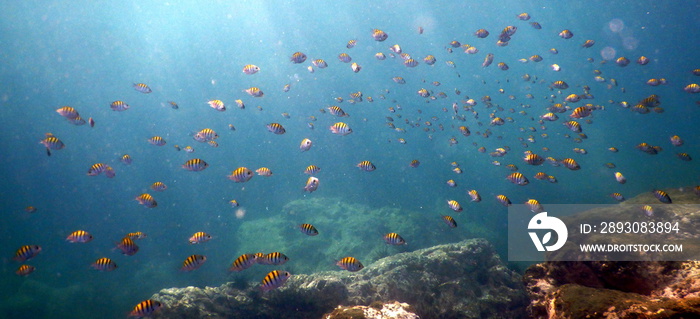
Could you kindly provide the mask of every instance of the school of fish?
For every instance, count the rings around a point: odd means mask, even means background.
[[[511,107],[498,105],[491,96],[469,97],[458,89],[441,91],[441,82],[412,78],[411,69],[447,66],[450,75],[458,77],[476,71],[463,67],[462,58],[478,59],[479,69],[487,68],[494,63],[503,75],[512,71],[508,64],[515,62],[537,64],[560,52],[554,48],[546,48],[515,61],[504,61],[498,51],[524,36],[521,28],[531,28],[539,38],[556,46],[557,41],[580,41],[581,56],[590,64],[596,62],[586,50],[597,45],[593,39],[578,40],[576,33],[568,29],[546,32],[546,25],[529,21],[534,17],[522,12],[500,30],[478,29],[458,40],[433,48],[435,52],[424,57],[412,56],[390,33],[377,29],[338,44],[337,63],[333,57],[314,57],[307,62],[307,55],[299,50],[278,62],[304,65],[309,72],[334,72],[346,76],[368,70],[368,59],[404,65],[405,72],[386,79],[384,89],[372,91],[372,96],[352,89],[345,95],[317,103],[326,105],[313,114],[304,114],[309,120],[306,126],[299,127],[284,121],[291,116],[285,112],[281,118],[269,118],[258,123],[260,134],[284,135],[289,131],[308,131],[308,137],[295,142],[300,152],[314,152],[316,137],[322,134],[333,134],[342,139],[351,139],[354,131],[366,129],[361,103],[374,103],[386,109],[385,126],[397,136],[387,142],[410,143],[410,138],[398,136],[407,130],[422,130],[429,141],[456,147],[471,147],[495,166],[493,175],[503,180],[503,193],[490,198],[506,207],[513,203],[507,194],[510,184],[525,188],[544,181],[557,184],[556,170],[578,171],[582,179],[590,168],[579,164],[577,159],[590,152],[609,151],[612,156],[619,149],[632,147],[615,144],[613,139],[603,148],[589,144],[588,150],[578,147],[560,158],[545,155],[550,149],[535,147],[537,139],[555,138],[549,131],[561,133],[566,139],[583,146],[588,138],[586,131],[595,124],[593,118],[607,116],[606,108],[615,107],[629,109],[630,116],[651,116],[663,112],[660,96],[652,93],[605,101],[598,101],[592,94],[604,90],[625,93],[625,88],[615,79],[606,76],[605,69],[612,67],[645,67],[654,57],[620,57],[613,61],[600,61],[599,66],[584,82],[579,78],[560,78],[557,72],[564,68],[575,68],[579,66],[552,64],[547,72],[537,71],[543,75],[520,74],[496,81],[522,81],[524,86],[546,86],[551,93],[536,102],[532,93],[517,97],[498,87],[493,88],[494,96],[506,96]],[[321,187],[320,168],[311,162],[306,169],[290,167],[258,168],[230,167],[231,174],[224,176],[234,183],[252,183],[261,178],[275,179],[274,170],[297,170],[310,176],[299,178],[300,196],[310,196]],[[202,101],[201,105],[184,106],[172,101],[165,101],[174,111],[186,107],[199,108],[201,112],[225,112],[227,104],[246,110],[244,99],[266,100],[264,91],[289,91],[294,88],[288,84],[281,88],[251,86],[240,89],[240,99],[224,101],[227,97]],[[93,239],[116,238],[115,250],[129,257],[139,252],[137,242],[147,237],[141,232],[125,234],[92,234],[85,230],[76,230],[65,236],[70,244],[88,245]],[[435,227],[457,228],[457,220],[447,212],[464,214],[469,205],[477,205],[483,200],[476,185],[469,185],[460,198],[445,198],[446,206],[435,215]],[[227,268],[238,273],[255,265],[282,265],[288,262],[306,262],[291,259],[280,252],[241,252]],[[90,179],[103,174],[107,178],[119,178],[117,162],[127,165],[138,165],[128,153],[116,159],[107,159],[85,168]],[[192,128],[194,141],[214,148],[231,142],[230,134],[219,134],[212,128]],[[76,141],[64,140],[48,132],[39,141],[48,156],[58,157],[63,152],[69,152]],[[169,189],[164,182],[155,181],[149,187],[154,193],[132,194],[136,202],[146,208],[157,209],[159,204],[154,196]],[[56,112],[74,126],[87,124],[95,130],[100,129],[92,117],[86,122],[74,107],[56,105]],[[272,270],[261,281],[260,290],[269,291],[281,287],[293,274],[283,270]],[[414,86],[416,94],[411,98],[418,107],[405,106],[387,97],[396,85]],[[676,156],[681,161],[692,161],[691,155],[682,151],[685,144],[696,143],[697,136],[681,137],[672,133],[669,137],[669,148],[677,149]],[[691,94],[700,93],[700,86],[695,83],[684,83],[661,78],[647,80],[645,89],[666,85],[679,85],[678,90]],[[180,271],[188,272],[211,266],[225,269],[224,265],[205,265],[207,256],[194,254],[182,257]],[[40,255],[43,249],[27,238],[28,243],[16,249],[14,260],[24,263]],[[134,307],[130,316],[148,316],[164,306],[156,300],[145,300]],[[358,174],[371,174],[375,171],[394,169],[365,157],[357,161]],[[361,271],[365,266],[353,256],[338,256],[335,265],[350,272]],[[181,164],[182,169],[194,173],[203,171],[210,166],[203,158],[192,158]],[[117,116],[122,112],[134,112],[136,108],[122,100],[102,101]],[[274,66],[241,64],[243,74],[253,77],[263,76]],[[105,255],[89,265],[96,270],[106,272],[118,270],[117,264]],[[199,247],[217,238],[202,230],[183,240]],[[650,145],[640,140],[636,147],[642,156],[663,153],[665,146]],[[406,245],[407,241],[393,231],[376,240],[389,245]],[[310,221],[296,226],[303,235],[324,236]],[[479,140],[493,136],[503,141],[503,146],[491,150],[479,145]],[[516,202],[527,205],[534,214],[544,209],[538,199],[524,198]],[[377,54],[362,56],[351,51],[357,45],[376,47]],[[627,179],[622,168],[609,174],[619,184],[642,182]],[[162,136],[144,136],[143,141],[157,147],[169,145]],[[672,204],[672,199],[662,190],[648,189],[662,203]],[[15,273],[26,277],[39,269],[23,263]],[[133,83],[132,88],[144,95],[154,91],[147,83]],[[316,117],[325,117],[331,124],[322,130],[314,131]],[[435,108],[442,110],[442,116],[421,117],[422,109]],[[532,174],[519,170],[518,165],[542,167],[542,171]],[[460,175],[465,168],[454,162],[444,168]],[[425,158],[417,157],[405,165],[416,170]],[[175,151],[194,152],[195,147],[174,145]],[[621,189],[609,196],[617,201],[625,201]],[[458,187],[456,180],[448,179],[445,187]],[[646,216],[653,214],[652,208],[639,207]],[[421,26],[415,36],[420,38],[427,30]],[[611,169],[617,166],[611,162],[599,164]],[[29,205],[25,210],[33,214],[38,209]],[[235,208],[241,204],[235,199],[228,203]],[[688,70],[698,77],[700,69]],[[229,132],[237,129],[229,123]],[[700,197],[700,185],[694,190]],[[86,107],[81,112],[90,113]]]

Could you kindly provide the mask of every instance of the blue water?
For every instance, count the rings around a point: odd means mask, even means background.
[[[431,238],[406,238],[412,245],[397,252],[484,235],[505,253],[506,208],[494,200],[496,194],[506,194],[515,204],[533,198],[546,203],[612,203],[610,192],[620,192],[628,198],[655,188],[674,188],[700,184],[697,158],[685,163],[674,156],[681,151],[700,158],[697,97],[682,91],[684,85],[700,82],[690,71],[700,67],[697,60],[699,30],[695,27],[699,5],[693,1],[670,5],[657,1],[531,2],[515,1],[452,3],[414,1],[359,3],[353,1],[313,2],[212,1],[195,5],[191,3],[3,1],[0,19],[0,119],[2,127],[0,169],[3,221],[0,226],[3,236],[0,290],[0,318],[82,317],[97,309],[101,318],[122,318],[138,303],[165,287],[219,285],[232,278],[225,268],[259,238],[289,230],[263,226],[247,240],[236,235],[242,224],[288,217],[283,207],[293,200],[327,199],[369,209],[396,208],[406,217],[397,221],[415,227]],[[574,103],[573,108],[588,102],[606,107],[593,113],[591,125],[580,121],[588,138],[575,144],[576,135],[561,125],[570,111],[542,130],[537,120],[550,104],[549,95],[560,104],[568,93],[580,93],[587,84],[596,99]],[[521,159],[524,150],[556,158],[574,157],[582,167],[578,172],[559,167],[526,165]],[[16,248],[30,244],[42,245],[43,252],[28,262],[38,269],[26,278],[13,274],[21,263],[11,260]],[[665,112],[640,115],[618,106],[622,100],[633,104],[651,94],[658,94]],[[147,233],[137,254],[128,258],[113,250],[115,242],[133,230]],[[244,184],[236,184],[225,177],[238,166],[271,168],[273,177],[256,177]],[[421,64],[414,68],[405,68],[398,57],[379,61],[373,55],[397,43]],[[478,121],[466,111],[466,123],[452,119],[451,105],[468,97],[477,100]],[[317,260],[311,252],[288,262],[298,269],[337,269],[331,260]],[[54,111],[69,104],[85,118],[94,117],[95,127],[72,125]],[[301,191],[308,176],[301,173],[310,163],[321,167],[319,190],[311,194]],[[208,255],[207,265],[192,273],[177,272],[184,258],[193,253]],[[220,134],[217,149],[192,140],[193,133],[210,127]],[[633,62],[624,68],[602,60],[600,51],[609,46]],[[50,131],[67,145],[48,158],[40,141]],[[90,165],[102,162],[113,166],[117,174],[113,179],[85,175]],[[516,164],[531,183],[521,187],[507,181],[505,164]],[[91,232],[96,239],[87,244],[69,244],[63,239],[78,228]],[[113,258],[120,268],[104,274],[88,267],[101,256]],[[507,47],[495,46],[499,31],[509,24],[519,28]],[[179,167],[190,158],[203,158],[211,166],[202,172],[188,172]],[[449,54],[446,48],[452,39],[478,47],[480,53],[467,56],[459,47]],[[199,246],[188,245],[187,238],[197,231],[208,231],[215,239]],[[143,192],[152,193],[160,205],[153,209],[145,208],[132,199]],[[338,121],[346,122],[355,132],[343,137],[331,134],[327,127]],[[336,104],[352,115],[339,119],[317,110]],[[366,100],[353,105],[333,99],[361,90]],[[336,57],[346,51],[363,69],[356,74]],[[460,224],[477,226],[447,229],[438,216],[451,213]],[[643,142],[665,149],[656,156],[641,153],[634,146]],[[324,58],[330,67],[309,74],[306,68],[314,58]],[[420,88],[446,93],[447,98],[425,99],[415,93]],[[489,112],[514,120],[502,126],[489,127]],[[283,123],[288,133],[276,136],[264,128],[269,122]],[[227,201],[236,198],[247,214],[238,220]],[[532,176],[541,170],[557,177],[558,184],[535,180]],[[617,88],[593,81],[596,68],[607,79],[617,79]],[[561,94],[549,89],[550,82],[563,79],[571,86]],[[449,211],[444,201],[458,199],[466,210],[460,214]],[[388,41],[376,42],[369,37],[374,27],[389,33]],[[228,110],[220,113],[206,105],[211,98],[225,101]],[[349,222],[341,218],[331,225],[327,242]],[[118,99],[132,106],[125,112],[113,112],[108,105]],[[354,165],[368,159],[378,167],[375,172],[362,172]],[[304,64],[292,64],[288,58],[298,50],[309,56]],[[506,145],[512,150],[503,158],[492,158],[487,153]],[[471,204],[465,191],[477,188],[484,201]],[[304,154],[297,149],[303,137],[312,139],[315,145]],[[645,84],[647,79],[664,77],[670,84],[653,88]],[[243,91],[254,85],[265,91],[262,98],[252,98]],[[483,95],[488,95],[505,111],[484,108]],[[245,64],[256,64],[262,71],[251,76],[240,72]],[[149,94],[138,93],[130,85],[144,82],[154,90]],[[157,148],[146,141],[154,135],[162,136],[168,144]],[[516,60],[539,53],[544,61],[522,64]],[[497,57],[491,67],[481,68],[484,55],[491,52]],[[160,180],[169,188],[157,194],[147,187]],[[681,135],[686,144],[675,148],[668,140],[671,135]],[[628,181],[624,186],[614,182],[613,172],[622,171]],[[239,277],[258,282],[268,269]],[[617,33],[609,28],[611,20],[620,19],[625,27]],[[575,37],[566,41],[557,35],[563,28],[572,30]],[[471,34],[482,27],[492,34],[480,40]],[[386,116],[391,116],[403,133],[387,128]],[[129,167],[119,162],[119,156],[129,153],[134,161]],[[532,135],[537,141],[525,148],[518,139]],[[174,145],[195,147],[195,153],[176,152]],[[473,135],[464,138],[456,129],[467,124]],[[652,60],[646,67],[634,63],[641,54]],[[431,53],[438,61],[428,67],[421,59]],[[290,246],[307,239],[285,235]],[[452,161],[459,162],[463,175],[452,173]],[[523,11],[533,16],[528,22],[515,19]],[[580,47],[587,38],[597,41],[591,49]],[[402,75],[407,83],[399,86],[390,78]],[[520,78],[525,72],[538,79],[527,83]],[[244,111],[234,106],[236,98],[247,103]],[[586,148],[588,155],[574,154],[573,147]],[[407,166],[413,158],[422,162],[418,169]],[[553,62],[563,67],[557,74],[548,68]],[[511,66],[507,72],[495,67],[501,61]],[[313,131],[306,126],[311,115],[316,117]],[[444,185],[449,178],[458,182],[456,189]],[[542,24],[541,31],[528,26],[532,20]],[[494,134],[487,138],[475,134],[488,129]],[[344,47],[350,39],[358,40],[354,49]],[[167,106],[167,100],[179,103],[178,111]],[[29,205],[39,209],[31,215],[23,210]],[[614,171],[603,166],[608,161],[618,165]],[[450,147],[449,138],[455,137],[460,143]],[[454,61],[456,68],[448,68],[446,60]],[[614,145],[620,153],[606,151]]]

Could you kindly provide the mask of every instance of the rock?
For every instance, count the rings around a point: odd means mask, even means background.
[[[329,313],[339,305],[368,305],[378,301],[383,302],[396,301],[409,303],[421,318],[525,318],[525,311],[528,301],[520,275],[505,267],[491,245],[485,239],[472,239],[457,243],[437,246],[383,258],[355,273],[344,271],[329,271],[306,275],[293,275],[283,287],[264,293],[259,290],[258,284],[236,289],[236,283],[228,283],[218,287],[197,288],[193,287],[164,289],[150,298],[162,302],[166,306],[154,317],[161,318],[183,318],[204,317],[215,318],[230,317],[253,318],[321,318],[324,313]]]
[[[694,261],[617,261],[569,261],[565,262],[547,262],[534,265],[527,269],[524,279],[531,301],[528,311],[532,318],[566,319],[587,318],[700,318],[700,262]],[[669,205],[665,212],[667,218],[685,220],[687,224],[699,225],[695,205]],[[657,201],[649,194],[643,194],[622,205],[617,209],[598,210],[587,212],[591,214],[606,214],[627,213],[632,205],[636,206]],[[691,193],[672,190],[668,191],[675,203],[684,204],[698,203],[698,197]],[[579,216],[575,218],[586,218],[586,216]]]
[[[338,306],[332,313],[323,315],[323,319],[419,319],[420,317],[411,311],[410,305],[396,301],[392,302],[386,303],[374,303],[370,306],[354,306],[348,307]]]

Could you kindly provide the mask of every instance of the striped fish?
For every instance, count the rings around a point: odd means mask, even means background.
[[[452,217],[448,215],[443,215],[442,218],[445,223],[450,227],[452,228],[456,228],[457,226],[457,224],[453,217]]]
[[[252,87],[250,88],[245,90],[245,92],[254,97],[261,97],[264,95],[263,91],[256,87]]]
[[[130,106],[124,102],[119,100],[115,101],[110,104],[110,108],[114,111],[124,111],[131,107]]]
[[[263,176],[268,177],[272,175],[272,173],[270,169],[266,167],[261,167],[255,171],[259,176]]]
[[[86,243],[92,240],[93,236],[87,232],[83,230],[78,230],[73,232],[65,239],[68,241],[72,243]]]
[[[217,133],[213,130],[209,128],[205,128],[200,131],[194,135],[193,136],[194,139],[199,142],[206,142],[214,140],[218,138],[219,137]]]
[[[257,261],[258,257],[254,254],[244,254],[240,256],[232,263],[232,265],[229,269],[229,271],[233,271],[237,272],[242,271],[257,263]]]
[[[322,59],[317,59],[312,61],[312,64],[317,67],[322,69],[327,67],[328,66],[326,62]]]
[[[195,255],[197,254],[187,257],[183,263],[183,265],[180,269],[180,271],[192,271],[197,269],[206,262],[206,256],[200,255]]]
[[[246,65],[245,65],[242,70],[244,74],[251,75],[256,73],[261,70],[260,69],[258,66],[250,64]]]
[[[144,233],[139,231],[137,232],[133,232],[129,233],[124,237],[128,237],[132,239],[133,240],[137,240],[142,239],[147,237],[148,236]]]
[[[69,120],[73,120],[79,118],[79,113],[73,108],[69,106],[64,106],[57,109],[56,112],[60,115],[64,117]]]
[[[33,266],[29,265],[21,265],[15,272],[17,275],[22,276],[27,276],[36,270],[37,269]]]
[[[162,182],[155,182],[149,187],[154,191],[159,192],[163,191],[167,189],[167,186]]]
[[[418,61],[415,60],[411,58],[409,58],[405,60],[403,64],[407,67],[414,67],[418,65]]]
[[[388,37],[388,36],[384,31],[377,29],[373,29],[372,34],[372,38],[376,41],[380,42],[385,41]]]
[[[319,234],[318,230],[311,224],[310,224],[305,223],[298,226],[301,232],[309,236],[315,236]]]
[[[237,183],[246,182],[250,180],[253,176],[254,175],[252,171],[245,167],[239,167],[232,172],[231,175],[227,175],[228,178],[233,181]]]
[[[126,165],[130,165],[132,163],[132,159],[130,155],[128,154],[124,154],[120,159],[121,162]]]
[[[503,195],[497,195],[496,197],[497,201],[501,203],[501,204],[505,206],[509,206],[512,204],[510,200],[507,196]]]
[[[661,190],[655,190],[651,193],[653,193],[654,197],[658,199],[659,201],[663,203],[670,204],[672,203],[672,201],[670,197],[665,191]]]
[[[281,265],[287,262],[289,259],[287,256],[279,252],[274,252],[266,254],[263,258],[257,258],[257,263],[265,265]]]
[[[212,236],[204,232],[195,232],[189,239],[190,244],[196,244],[205,242],[209,241],[212,237]]]
[[[149,299],[141,302],[130,312],[129,317],[146,317],[151,315],[163,306],[161,303],[157,301]]]
[[[210,106],[216,110],[221,112],[226,110],[225,104],[220,100],[211,100],[207,102]]]
[[[187,161],[182,165],[182,169],[183,168],[190,171],[201,171],[207,168],[210,165],[203,160],[195,158]]]
[[[561,161],[561,164],[571,170],[579,170],[580,168],[580,166],[574,159],[570,158],[566,158]]]
[[[364,268],[360,261],[353,257],[344,257],[335,264],[340,267],[342,269],[347,270],[351,272],[355,272],[360,270]]]
[[[97,163],[92,165],[88,171],[87,175],[92,176],[96,176],[104,172],[106,177],[111,178],[112,178],[116,175],[114,171],[109,165],[102,163]]]
[[[128,237],[125,237],[117,244],[116,249],[120,250],[122,254],[129,256],[131,256],[137,253],[139,249],[139,248],[132,239]]]
[[[307,57],[304,53],[300,52],[296,52],[291,56],[290,61],[296,64],[299,64],[304,62],[305,60],[306,62]]]
[[[166,144],[166,142],[162,137],[158,136],[154,136],[150,138],[149,137],[148,141],[150,144],[158,146],[162,146]]]
[[[321,169],[321,168],[315,165],[310,165],[305,169],[304,173],[310,175],[314,175],[320,171]]]
[[[460,204],[455,200],[447,200],[447,203],[450,208],[451,209],[456,212],[460,212],[463,210]]]
[[[280,287],[291,277],[291,273],[284,271],[274,270],[267,274],[262,281],[261,286],[260,285],[262,291],[267,291],[275,289]]]
[[[376,170],[376,166],[372,163],[369,161],[362,161],[355,166],[359,168],[362,170],[369,172]]]
[[[266,126],[268,130],[269,131],[277,135],[280,135],[286,133],[286,131],[284,127],[281,124],[277,123],[269,123],[271,124],[267,124]]]
[[[351,128],[345,123],[341,122],[338,122],[334,124],[329,128],[333,134],[335,134],[343,136],[347,135],[353,132]]]
[[[519,185],[523,186],[528,184],[530,182],[529,181],[523,174],[518,172],[515,172],[510,174],[505,178],[507,179],[513,183]]]
[[[117,264],[110,259],[105,257],[96,260],[91,266],[93,268],[100,271],[112,271],[116,269],[117,268]]]
[[[615,192],[617,193],[614,193],[610,194],[610,196],[619,202],[625,201],[625,199],[623,195],[619,193]]]
[[[51,149],[55,150],[59,150],[64,148],[65,146],[63,142],[52,134],[53,133],[45,133],[45,139],[41,140],[39,144],[43,144],[46,148],[47,156],[51,156]]]
[[[340,117],[348,117],[349,115],[341,108],[337,106],[331,106],[327,108],[332,115]]]
[[[135,200],[139,202],[139,204],[143,205],[148,208],[154,208],[158,205],[154,198],[150,194],[146,193],[143,193],[135,198]]]
[[[22,246],[17,250],[13,259],[17,261],[23,262],[29,260],[39,254],[42,250],[41,246],[35,245],[25,245],[23,246]]]
[[[481,197],[477,190],[471,190],[467,192],[469,193],[468,194],[471,198],[471,202],[479,202],[481,201]]]
[[[341,62],[348,63],[352,61],[352,58],[346,53],[343,53],[339,54],[338,58]]]
[[[399,234],[395,233],[389,233],[383,236],[384,240],[387,244],[394,245],[402,245],[407,243],[405,241]]]
[[[133,86],[134,89],[139,92],[146,94],[151,93],[152,91],[148,85],[143,83],[134,83]]]

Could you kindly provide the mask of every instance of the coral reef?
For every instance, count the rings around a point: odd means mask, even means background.
[[[420,317],[411,311],[410,304],[395,302],[381,303],[378,304],[374,303],[370,306],[354,306],[346,307],[340,306],[334,310],[330,314],[326,314],[321,318],[326,319],[419,319]]]
[[[244,253],[281,251],[291,259],[289,271],[306,274],[337,269],[334,261],[346,256],[352,256],[367,264],[384,257],[403,252],[429,247],[447,242],[456,242],[470,238],[481,238],[494,235],[477,224],[461,223],[458,231],[450,231],[436,215],[403,210],[392,207],[371,208],[367,206],[331,198],[307,198],[291,201],[285,205],[280,213],[273,213],[268,218],[248,221],[242,224],[236,234],[236,242],[240,244],[232,258]],[[394,246],[385,245],[382,236],[390,232],[397,232],[407,241],[408,245]],[[303,223],[312,223],[318,230],[320,235],[312,237],[302,234],[296,227]],[[270,229],[275,231],[266,231],[264,236],[260,236],[260,230]],[[301,259],[318,262],[297,262]],[[436,226],[424,227],[431,224]]]
[[[381,259],[358,272],[329,271],[306,275],[293,275],[284,286],[276,290],[262,293],[256,285],[242,289],[234,288],[232,283],[216,287],[197,288],[193,287],[164,289],[150,298],[162,302],[166,306],[154,317],[163,318],[219,318],[223,317],[260,318],[321,318],[324,313],[330,313],[339,305],[377,305],[377,301],[385,302],[394,301],[405,302],[411,305],[414,313],[424,318],[523,318],[528,301],[520,276],[505,267],[491,245],[484,239],[474,239],[452,244],[441,245],[406,253],[402,253]]]

